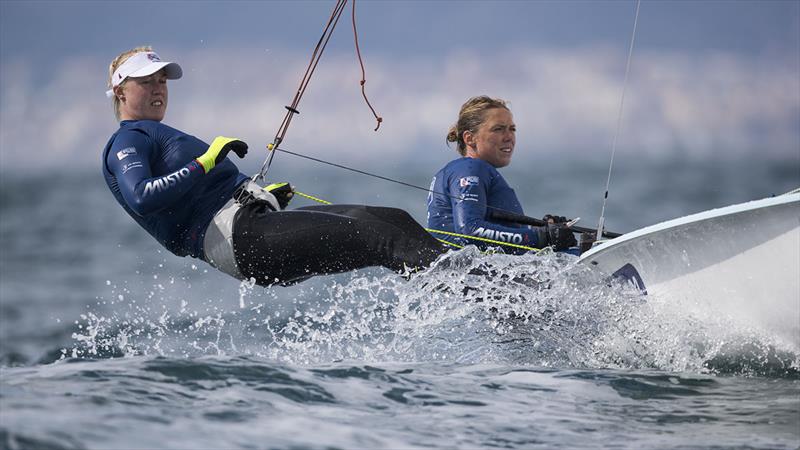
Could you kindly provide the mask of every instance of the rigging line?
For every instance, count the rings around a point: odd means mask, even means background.
[[[540,249],[528,246],[486,238],[479,236],[473,236],[429,228],[424,228],[428,233],[432,234],[436,233],[451,236],[475,240],[489,243],[523,249],[529,251],[541,251]],[[331,205],[332,203],[314,196],[295,190],[294,189],[294,194],[304,197],[322,204]],[[435,237],[439,241],[445,244],[458,248],[463,248],[464,246],[460,245]]]
[[[368,100],[365,90],[365,85],[366,81],[365,74],[365,70],[360,51],[358,40],[358,35],[356,26],[355,5],[356,0],[352,0],[352,22],[354,37],[354,42],[358,60],[360,65],[362,77],[360,82],[362,95],[368,107],[369,107],[376,119],[377,125],[374,131],[378,131],[379,127],[384,119],[378,115]]]
[[[279,130],[280,134],[275,136],[277,141],[282,141],[285,136],[294,113],[297,113],[297,107],[304,93],[328,43],[343,11],[347,0],[338,0],[321,36],[312,54],[311,59],[301,80],[300,84],[290,107]]]
[[[473,236],[450,232],[434,229],[429,228],[425,228],[426,231],[430,233],[437,233],[452,236],[466,238],[480,241],[489,243],[502,245],[517,248],[523,249],[529,251],[534,251],[538,252],[542,250],[534,247],[525,246],[508,242],[500,241],[481,237],[477,236]]]
[[[464,196],[457,196],[442,192],[437,191],[372,173],[331,162],[294,152],[279,147],[274,150],[313,161],[387,181],[424,191],[428,193],[438,195],[457,200],[463,200]],[[536,219],[513,212],[499,207],[483,204],[487,209],[492,210],[491,215],[498,220],[527,225],[541,226],[545,225],[544,220]],[[569,227],[573,232],[580,233],[592,233],[594,230],[573,225]],[[612,238],[616,238],[622,234],[605,231],[602,236]],[[319,201],[321,200],[308,196],[307,197],[313,200]],[[596,242],[600,242],[599,238]]]
[[[448,194],[436,192],[426,188],[405,182],[379,175],[353,168],[302,154],[297,153],[278,147],[275,150],[295,156],[339,168],[372,177],[399,184],[409,187],[427,192],[450,197],[456,199],[461,199],[460,197],[452,196]]]
[[[323,204],[327,205],[331,205],[332,203],[326,200],[321,199],[317,197],[304,193],[303,193],[296,190],[295,189],[294,194],[299,195],[306,198],[317,202]]]
[[[293,100],[291,106],[286,106],[287,112],[272,143],[268,145],[269,155],[258,174],[254,175],[252,179],[256,182],[259,178],[265,179],[267,171],[269,170],[275,154],[274,150],[284,139],[294,114],[299,114],[297,108],[302,97],[329,41],[341,15],[346,5],[347,0],[338,0],[335,6],[319,40],[312,54],[311,60],[301,80],[300,84]]]
[[[336,6],[323,35],[320,41],[324,38],[321,48],[319,42],[312,56],[312,64],[307,71],[302,84],[301,83],[302,90],[299,90],[296,100],[292,105],[295,109],[299,102],[300,98],[304,95],[305,91],[316,68],[329,41],[345,7],[348,0],[339,0]]]
[[[436,240],[445,245],[453,247],[458,249],[462,249],[466,246],[459,245],[439,238],[435,238]]]
[[[383,180],[420,190],[433,194],[458,200],[463,200],[463,197],[437,191],[402,181],[379,175],[350,167],[294,152],[278,147],[276,147],[275,150],[295,156],[342,169],[358,173],[364,175]],[[504,212],[515,215],[518,213],[494,206],[483,204],[488,209]]]
[[[607,180],[596,236],[599,238],[603,234],[604,224],[604,216],[609,190],[615,154],[617,145],[618,137],[620,133],[625,95],[628,83],[629,75],[637,28],[641,0],[637,0],[634,21],[626,63],[621,99],[618,114],[616,128],[612,143],[612,151]]]

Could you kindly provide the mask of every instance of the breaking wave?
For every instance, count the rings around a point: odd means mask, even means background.
[[[209,301],[195,306],[182,299],[180,309],[172,311],[164,307],[156,289],[140,297],[110,283],[105,314],[88,309],[78,322],[73,347],[60,350],[61,358],[95,358],[139,355],[185,357],[212,355],[250,355],[295,364],[315,364],[345,360],[369,362],[456,362],[464,364],[501,363],[567,368],[652,369],[679,372],[778,376],[796,378],[800,372],[797,343],[782,341],[768,332],[733,322],[723,314],[693,315],[684,308],[653,295],[644,295],[631,285],[604,278],[570,255],[549,252],[521,256],[483,254],[473,247],[444,255],[427,271],[401,276],[378,269],[310,280],[295,289],[259,287],[247,282],[240,283],[237,308],[230,309],[230,302]]]

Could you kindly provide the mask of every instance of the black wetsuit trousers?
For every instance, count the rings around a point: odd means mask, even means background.
[[[446,249],[419,225],[406,211],[400,209],[359,205],[328,205],[307,207],[278,212],[271,211],[261,202],[243,206],[236,214],[233,226],[233,243],[235,259],[240,272],[248,279],[253,277],[259,285],[286,285],[298,282],[315,275],[335,273],[373,266],[381,266],[400,272],[406,269],[420,269],[428,266]]]

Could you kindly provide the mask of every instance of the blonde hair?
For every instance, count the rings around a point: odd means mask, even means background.
[[[153,51],[152,46],[140,46],[124,52],[117,56],[111,63],[109,67],[108,88],[113,90],[112,77],[117,68],[133,55],[137,53]],[[120,101],[116,94],[113,97],[113,107],[116,119],[120,120]],[[128,80],[124,80],[119,86],[122,87]]]
[[[457,123],[450,128],[446,137],[446,142],[457,142],[457,150],[462,156],[466,156],[466,145],[463,139],[464,132],[469,131],[475,134],[482,123],[485,121],[485,114],[489,109],[500,108],[509,109],[505,100],[484,96],[472,97],[463,104],[460,110]]]

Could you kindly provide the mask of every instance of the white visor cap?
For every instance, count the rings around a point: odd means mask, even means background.
[[[108,98],[114,97],[113,89],[129,77],[142,77],[151,75],[164,68],[166,73],[167,79],[178,79],[182,77],[182,68],[177,63],[161,61],[160,57],[154,52],[140,52],[131,56],[122,64],[117,68],[112,76],[112,88],[105,92]]]

